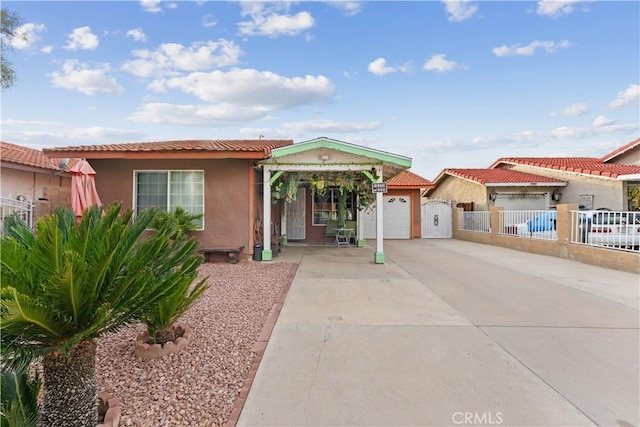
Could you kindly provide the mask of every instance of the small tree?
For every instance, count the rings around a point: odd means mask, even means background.
[[[196,243],[188,238],[172,239],[165,231],[143,238],[157,215],[154,210],[144,210],[133,222],[131,209],[120,214],[120,204],[113,204],[103,214],[96,206],[84,212],[79,225],[72,210],[56,210],[53,215],[39,219],[35,233],[24,224],[8,227],[0,241],[1,258],[0,263],[0,339],[3,370],[27,367],[35,358],[42,358],[43,374],[43,391],[39,422],[43,426],[95,427],[97,423],[97,396],[95,364],[96,339],[125,325],[140,321],[146,309],[162,300],[172,289],[166,284],[181,283],[182,277],[192,277],[203,259],[196,252]]]
[[[17,33],[17,29],[22,23],[21,18],[14,12],[3,8],[0,10],[1,20],[1,36],[0,40],[1,46],[0,50],[1,54],[0,64],[1,70],[1,85],[2,89],[6,89],[12,87],[15,82],[16,76],[12,64],[7,59],[5,55],[6,51],[12,49],[11,40],[16,37],[20,37],[26,40],[26,35]]]

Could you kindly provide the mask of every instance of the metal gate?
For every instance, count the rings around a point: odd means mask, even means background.
[[[422,205],[422,238],[452,238],[452,210],[450,201],[435,199],[433,200],[429,200]]]
[[[297,193],[295,202],[289,203],[285,203],[286,207],[286,235],[288,240],[303,240],[306,238],[305,217],[306,192],[305,188],[299,187]]]

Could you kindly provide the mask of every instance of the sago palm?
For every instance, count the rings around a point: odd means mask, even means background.
[[[1,239],[0,279],[1,349],[3,369],[23,368],[36,358],[41,358],[43,369],[43,393],[39,424],[47,426],[95,426],[97,421],[97,397],[95,367],[96,338],[130,323],[139,321],[147,308],[161,300],[172,288],[166,284],[179,283],[183,276],[193,277],[203,259],[196,252],[196,242],[187,238],[171,238],[164,232],[145,235],[157,212],[150,210],[142,212],[134,221],[131,209],[121,212],[120,204],[114,204],[104,212],[97,208],[86,210],[79,225],[71,210],[58,210],[52,215],[39,220],[35,233],[23,224],[7,227]]]

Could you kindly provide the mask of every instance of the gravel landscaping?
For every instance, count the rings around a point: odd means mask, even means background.
[[[191,341],[184,351],[154,360],[142,360],[134,355],[134,342],[138,333],[145,331],[144,325],[133,325],[99,339],[97,359],[98,389],[120,397],[122,411],[121,426],[220,426],[227,423],[255,355],[252,350],[273,305],[282,289],[292,281],[298,264],[284,263],[268,264],[246,260],[236,264],[209,263],[201,265],[200,276],[210,276],[208,282],[211,286],[179,321],[192,327]]]

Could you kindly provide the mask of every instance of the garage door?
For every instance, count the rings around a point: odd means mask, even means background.
[[[383,218],[384,224],[383,239],[410,239],[411,209],[410,197],[404,196],[384,196],[384,207]],[[376,238],[376,206],[374,205],[370,210],[365,212],[362,218],[364,227],[364,234],[365,238],[370,239]]]

